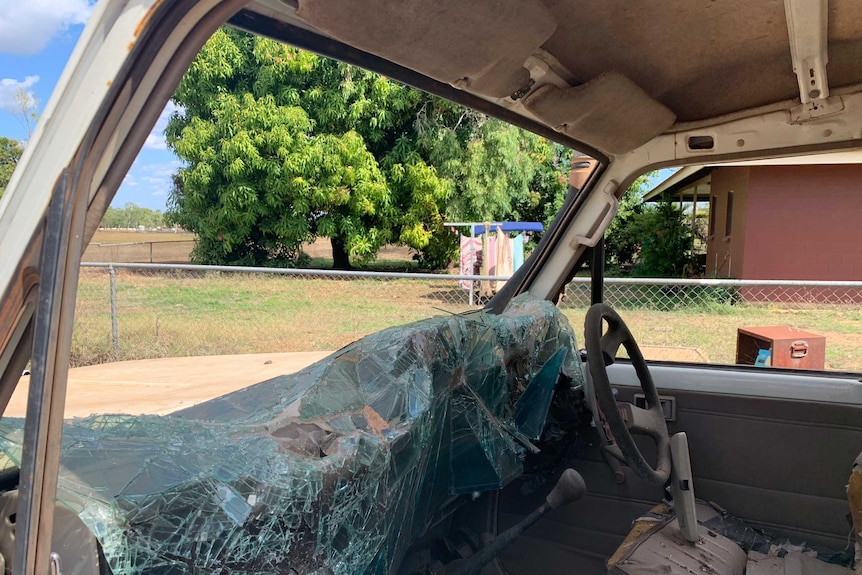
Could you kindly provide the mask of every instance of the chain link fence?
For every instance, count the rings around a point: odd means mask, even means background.
[[[779,305],[787,309],[809,309],[813,306],[862,306],[862,282],[848,282],[764,280],[695,279],[625,278],[606,278],[604,282],[604,301],[612,306],[621,309],[650,309],[658,311],[669,311],[723,305],[752,305],[756,304]],[[561,307],[577,307],[590,306],[590,282],[588,278],[577,278],[566,287]]]
[[[246,268],[202,266],[86,263],[82,265],[72,352],[73,367],[120,360],[223,354],[333,350],[381,329],[441,314],[478,309],[507,278],[404,273],[346,272],[325,270]],[[618,310],[631,327],[648,359],[734,363],[737,328],[783,324],[827,337],[826,369],[862,372],[862,282],[807,282],[607,278],[604,285],[604,301]],[[575,278],[560,295],[558,303],[582,339],[583,320],[591,299],[590,278]]]
[[[190,254],[195,244],[195,240],[168,240],[164,241],[152,241],[109,243],[89,243],[81,261],[88,262],[101,262],[167,263],[187,262]]]

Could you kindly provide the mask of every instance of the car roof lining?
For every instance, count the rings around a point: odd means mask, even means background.
[[[514,2],[442,2],[431,0],[409,0],[402,2],[387,0],[367,0],[359,4],[353,0],[301,0],[295,15],[330,36],[423,73],[440,81],[461,87],[478,94],[495,98],[504,98],[529,85],[531,75],[523,65],[529,56],[551,37],[557,27],[556,19],[541,0],[521,0]]]
[[[692,10],[689,0],[670,0],[662,3],[618,0],[546,0],[548,7],[557,18],[558,26],[543,48],[555,56],[579,82],[586,82],[608,71],[619,71],[673,111],[681,122],[697,121],[798,97],[799,91],[792,61],[783,0],[752,2],[741,0],[703,3],[702,10]],[[854,0],[828,0],[827,24],[829,85],[836,88],[862,82],[862,13]],[[589,14],[589,18],[564,17],[577,12]]]
[[[518,99],[544,83],[529,66],[529,59],[545,60],[559,81],[551,82],[564,89],[587,85],[610,74],[626,78],[653,102],[638,99],[632,114],[646,119],[657,109],[670,109],[679,124],[704,121],[780,102],[799,101],[799,86],[793,68],[784,0],[726,0],[704,4],[702,10],[690,10],[690,0],[671,0],[660,3],[624,0],[527,0],[515,3],[466,3],[449,0],[409,0],[395,4],[384,0],[357,3],[350,0],[296,0],[296,11],[277,0],[254,0],[246,10],[319,31],[320,36],[335,39],[516,112],[612,155],[624,153],[650,138],[630,136],[631,122],[601,122],[602,129],[565,121],[562,127],[532,114]],[[836,88],[862,83],[862,14],[854,0],[827,0],[828,86]],[[589,102],[571,92],[560,92],[555,98],[561,102],[570,95],[569,109],[599,110],[603,101]],[[652,124],[652,137],[671,127],[665,120]]]

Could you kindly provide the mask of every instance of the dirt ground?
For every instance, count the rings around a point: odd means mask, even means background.
[[[83,417],[93,414],[165,414],[197,404],[281,375],[293,373],[327,356],[331,352],[299,352],[295,353],[281,353],[171,358],[119,362],[71,369],[68,380],[65,418]],[[4,414],[9,417],[25,417],[29,376],[23,376]]]
[[[194,246],[194,234],[186,233],[176,233],[170,230],[160,231],[110,230],[99,229],[95,234],[82,259],[86,262],[145,263],[188,263],[191,250]],[[302,250],[312,258],[332,259],[332,251],[329,239],[319,238],[313,243],[303,244]],[[412,255],[408,247],[400,246],[387,246],[378,251],[378,260],[391,261],[411,261]]]
[[[377,259],[389,261],[411,261],[412,257],[412,253],[408,247],[404,246],[399,246],[389,245],[384,247],[378,252]],[[314,243],[302,245],[302,251],[314,258],[321,258],[332,259],[332,252],[330,240],[326,238],[318,238]]]
[[[85,262],[140,263],[188,263],[191,250],[194,246],[194,234],[169,231],[101,230],[97,230],[81,260]]]
[[[68,419],[96,414],[165,414],[242,389],[280,375],[293,373],[329,355],[328,351],[307,352],[230,355],[155,359],[118,362],[70,369],[64,418]],[[10,417],[24,417],[30,376],[23,376],[4,415]],[[678,360],[691,360],[691,350],[677,349]]]

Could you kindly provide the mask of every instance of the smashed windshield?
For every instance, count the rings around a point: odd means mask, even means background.
[[[282,376],[167,416],[100,415],[68,422],[64,428],[58,501],[75,511],[99,540],[112,571],[117,575],[147,572],[263,572],[386,573],[453,495],[500,489],[523,472],[522,459],[545,424],[554,390],[562,378],[570,386],[580,386],[583,380],[573,332],[565,316],[550,303],[524,295],[513,300],[504,314],[444,315],[376,333],[295,374]],[[10,466],[20,464],[23,420],[3,420],[0,443]]]

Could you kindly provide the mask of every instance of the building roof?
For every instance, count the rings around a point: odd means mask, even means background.
[[[702,165],[681,168],[668,178],[660,183],[643,197],[643,202],[657,202],[664,198],[679,200],[681,195],[682,201],[689,202],[694,201],[695,193],[704,200],[708,199],[710,191],[710,174],[716,166],[706,166]]]

